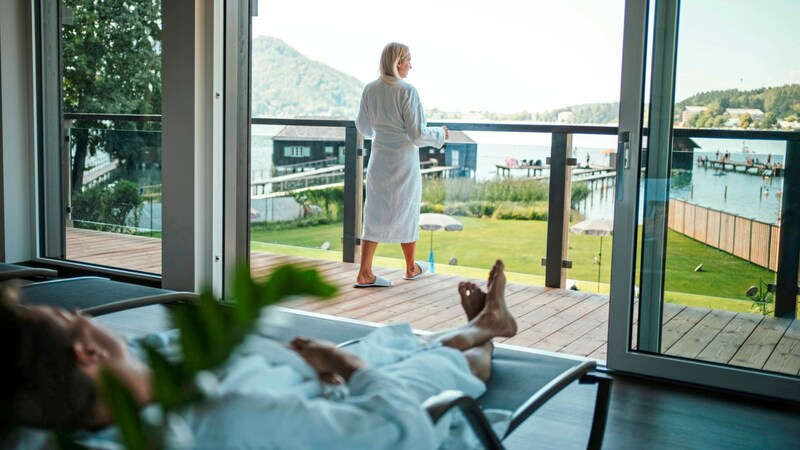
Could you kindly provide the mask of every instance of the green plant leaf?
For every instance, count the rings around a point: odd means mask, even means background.
[[[189,372],[195,372],[204,368],[206,352],[204,348],[202,336],[203,331],[200,325],[194,319],[196,314],[190,310],[188,305],[177,305],[173,312],[173,322],[180,331],[180,336],[179,341],[181,346],[184,364]]]
[[[129,392],[124,384],[118,380],[116,376],[107,370],[103,370],[101,373],[102,390],[115,421],[120,429],[125,448],[129,450],[146,450],[148,447],[148,439],[139,413],[139,409],[133,397]]]
[[[245,264],[237,269],[234,280],[235,306],[228,306],[217,302],[209,290],[202,292],[197,304],[176,304],[171,309],[173,325],[179,329],[182,360],[173,363],[153,346],[143,344],[152,372],[152,382],[156,400],[165,412],[173,411],[202,398],[203,394],[197,384],[197,375],[200,371],[211,370],[225,363],[236,348],[254,328],[264,306],[276,303],[292,295],[313,295],[321,297],[330,297],[336,293],[336,288],[321,278],[315,269],[302,269],[292,266],[281,266],[263,281],[255,282]],[[152,441],[148,441],[136,404],[124,386],[108,374],[109,403],[113,405],[114,415],[123,431],[123,437],[126,447],[132,449],[143,449],[158,443],[160,436],[154,436]]]
[[[170,411],[179,406],[180,402],[181,383],[186,379],[185,374],[180,364],[174,364],[167,360],[159,351],[148,345],[144,345],[149,364],[152,370],[152,383],[156,400],[161,404],[165,411]]]
[[[233,290],[236,303],[236,316],[238,324],[245,326],[253,321],[260,309],[256,304],[257,298],[255,284],[250,274],[249,268],[245,265],[241,265],[236,268],[234,279],[234,288]]]
[[[222,309],[213,296],[210,291],[206,291],[201,294],[198,308],[201,321],[206,331],[207,344],[211,349],[221,347],[227,344],[225,333],[227,315],[223,313]]]
[[[55,441],[59,450],[90,450],[78,442],[75,441],[72,433],[68,432],[59,431],[54,433],[56,437],[55,436]]]

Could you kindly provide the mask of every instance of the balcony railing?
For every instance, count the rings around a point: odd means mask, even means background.
[[[566,274],[571,265],[568,255],[568,235],[570,204],[570,192],[573,170],[579,161],[572,153],[574,137],[584,135],[616,136],[618,128],[611,126],[593,126],[493,123],[431,123],[432,126],[445,125],[455,131],[527,134],[550,134],[549,155],[541,166],[547,174],[533,172],[533,177],[544,177],[548,180],[547,227],[546,253],[540,257],[544,269],[544,286],[557,288],[567,288]],[[795,311],[800,238],[794,205],[800,204],[796,172],[800,166],[798,145],[800,134],[791,132],[693,129],[675,129],[673,135],[677,138],[713,138],[733,141],[750,140],[778,140],[786,143],[785,175],[783,181],[782,217],[776,285],[776,313],[785,314]],[[369,146],[356,130],[353,121],[340,120],[280,119],[252,118],[251,125],[266,125],[292,127],[326,127],[343,131],[344,151],[340,162],[335,156],[327,157],[327,163],[343,162],[343,169],[335,176],[318,173],[304,183],[320,184],[343,183],[343,218],[341,231],[342,261],[355,263],[359,244],[364,165]],[[120,121],[157,122],[161,118],[155,115],[65,114],[65,120]],[[311,185],[295,186],[287,177],[281,190],[294,190],[293,196],[302,195],[302,189],[310,189]],[[252,181],[266,183],[275,178],[263,173],[251,174]],[[305,164],[295,165],[295,170],[306,170]],[[250,211],[253,217],[259,216],[259,211]],[[263,191],[254,195],[266,195]],[[310,168],[319,171],[321,167]]]

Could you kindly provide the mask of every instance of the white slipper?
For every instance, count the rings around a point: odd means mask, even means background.
[[[427,262],[423,261],[415,261],[415,264],[419,266],[421,270],[420,273],[414,275],[410,277],[403,276],[405,277],[402,277],[406,280],[413,280],[428,272],[429,268],[429,264]]]
[[[358,283],[354,284],[355,289],[356,288],[382,287],[389,287],[394,286],[392,282],[382,277],[376,275],[375,280],[371,283],[360,284]]]

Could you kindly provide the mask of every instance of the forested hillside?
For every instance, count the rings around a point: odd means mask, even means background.
[[[566,112],[572,112],[571,117],[565,122],[577,124],[606,124],[618,122],[619,102],[612,102],[610,103],[597,103],[576,105],[537,113],[533,116],[535,121],[548,122],[557,122],[559,113]]]
[[[276,117],[283,118],[306,117],[335,117],[351,119],[355,116],[364,82],[324,64],[310,59],[279,39],[262,36],[253,40],[252,101],[252,117]],[[698,115],[693,119],[704,123],[688,123],[691,127],[722,126],[727,120],[726,108],[738,108],[759,109],[766,114],[765,120],[755,123],[754,127],[773,128],[780,121],[796,122],[800,116],[800,83],[786,86],[763,88],[746,91],[735,89],[699,93],[677,103],[675,108],[676,116],[687,106],[704,106],[710,110]],[[491,111],[473,111],[465,113],[454,111],[441,111],[435,108],[428,113],[431,120],[459,119],[476,116],[481,120],[500,121],[519,121],[558,122],[560,113],[568,112],[567,117],[562,116],[563,122],[577,124],[614,124],[618,122],[619,102],[575,105],[532,114],[528,112],[506,113]]]
[[[254,39],[252,51],[252,117],[272,117],[287,118],[315,116],[320,117],[331,117],[354,118],[364,83],[351,76],[336,70],[320,62],[312,61],[287,44],[276,38],[261,36]]]
[[[792,84],[778,87],[763,88],[747,91],[742,91],[737,89],[703,92],[690,97],[677,103],[675,111],[680,111],[686,106],[705,106],[712,109],[739,108],[746,108],[759,109],[765,113],[772,113],[777,119],[784,119],[791,116],[800,117],[800,84]]]

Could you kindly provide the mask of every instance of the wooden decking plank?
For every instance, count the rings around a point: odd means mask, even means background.
[[[600,300],[594,301],[598,297],[590,297],[580,304],[589,312],[583,315],[576,309],[569,310],[572,322],[566,326],[556,331],[539,343],[540,348],[556,351],[560,351],[564,348],[583,338],[587,334],[593,330],[600,328],[605,324],[605,329],[607,332],[608,308],[608,302]]]
[[[764,317],[742,346],[731,359],[730,364],[747,367],[761,369],[769,358],[783,335],[793,320],[786,318]]]
[[[685,308],[678,314],[664,324],[662,328],[662,352],[666,351],[686,333],[690,330],[695,327],[697,323],[711,311],[709,308]]]
[[[607,342],[600,347],[596,350],[587,356],[587,357],[599,360],[604,361],[607,359]]]
[[[711,310],[707,315],[700,320],[696,325],[677,340],[674,345],[668,348],[666,353],[670,355],[692,358],[697,357],[711,342],[731,321],[736,316],[735,312],[716,310]]]
[[[583,356],[591,356],[607,343],[608,323],[606,321],[568,345],[564,346],[558,353],[562,353]]]
[[[406,294],[416,297],[428,287],[436,285],[438,279],[434,277],[426,277],[411,281],[402,280],[402,271],[398,270],[393,272],[384,272],[380,275],[394,281],[395,286],[386,288],[357,288],[349,287],[342,290],[342,295],[336,298],[332,306],[328,305],[324,307],[326,314],[333,314],[351,318],[353,311],[373,305],[386,305],[392,298]]]
[[[518,324],[522,324],[526,327],[515,336],[503,342],[516,345],[528,346],[528,347],[540,344],[548,337],[554,333],[572,323],[572,319],[569,314],[562,314],[563,311],[572,310],[576,311],[579,316],[585,314],[583,306],[584,302],[573,296],[565,295],[558,300],[550,304],[536,310],[518,319]]]
[[[697,359],[707,361],[727,364],[762,320],[764,317],[752,314],[739,313],[723,328],[697,357]]]
[[[794,375],[800,375],[800,321],[796,320],[792,320],[786,331],[778,343],[763,369],[770,371],[784,373]]]
[[[412,289],[401,294],[391,297],[389,302],[383,302],[379,305],[371,305],[358,309],[357,313],[354,317],[376,322],[383,322],[399,315],[417,310],[437,309],[441,306],[437,302],[447,302],[448,299],[452,300],[457,298],[455,287],[457,286],[457,282],[455,278],[438,280],[427,289]]]
[[[454,279],[450,280],[445,280],[441,289],[431,292],[426,292],[422,298],[415,301],[417,307],[392,316],[385,319],[385,323],[398,323],[407,322],[411,323],[414,328],[418,328],[417,323],[421,323],[421,319],[431,314],[436,311],[456,307],[461,308],[460,303],[460,298],[457,289],[460,279]]]

